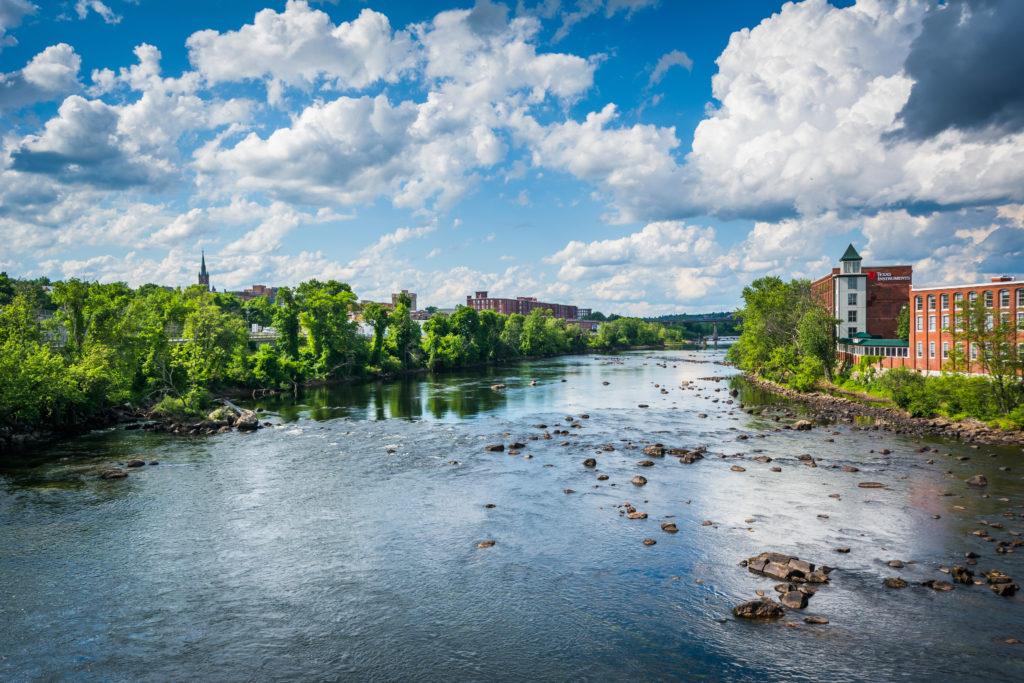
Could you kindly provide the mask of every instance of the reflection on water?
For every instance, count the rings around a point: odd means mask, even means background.
[[[998,598],[985,586],[963,586],[946,594],[916,585],[978,553],[977,573],[995,568],[1024,580],[1024,556],[1009,545],[1024,528],[1021,451],[906,438],[845,423],[802,432],[782,429],[795,407],[743,387],[736,399],[728,395],[730,369],[713,363],[721,355],[687,351],[552,359],[457,374],[323,388],[259,401],[275,429],[190,438],[112,429],[33,453],[0,469],[0,680],[807,680],[1023,680],[1024,655],[1002,639],[1024,637],[1024,598]],[[773,549],[837,568],[805,610],[791,610],[780,623],[758,624],[733,620],[730,607],[778,583],[737,566],[740,559]],[[685,448],[707,445],[706,458],[689,466],[666,456],[641,469],[642,448],[652,441]],[[114,483],[96,479],[100,469],[136,457],[155,462]],[[485,452],[484,444],[521,442],[520,454]],[[975,472],[989,477],[987,490],[972,489],[962,481]],[[628,501],[649,516],[631,521],[619,513]],[[898,574],[912,586],[891,591],[881,581]],[[826,626],[806,626],[802,616],[827,617]],[[820,459],[813,469],[796,458],[807,452]],[[649,483],[639,489],[629,482],[641,470]],[[660,525],[671,518],[680,533],[664,533]],[[883,489],[859,489],[862,481],[882,481]],[[739,401],[759,409],[753,416],[739,409]]]

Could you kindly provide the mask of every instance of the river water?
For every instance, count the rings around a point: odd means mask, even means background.
[[[942,593],[916,584],[977,553],[976,572],[997,568],[1024,585],[1024,551],[1002,554],[975,529],[1005,541],[1024,528],[1024,469],[1020,449],[984,447],[902,437],[849,425],[819,425],[807,433],[780,429],[799,408],[745,388],[729,405],[730,369],[716,352],[668,351],[549,359],[466,373],[342,387],[257,403],[276,426],[251,434],[182,437],[118,430],[98,432],[28,454],[0,470],[0,679],[106,681],[218,680],[543,681],[594,680],[1024,680],[1024,646],[1002,642],[1024,636],[1024,597],[1001,598],[980,584]],[[770,549],[836,568],[805,610],[790,610],[776,622],[745,622],[732,617],[731,607],[778,583],[740,567],[738,561]],[[641,468],[642,446],[657,442],[681,449],[707,445],[706,458],[688,466],[669,455]],[[158,461],[119,481],[99,481],[98,470],[136,457]],[[985,490],[965,486],[963,479],[981,472],[991,482]],[[636,521],[619,514],[627,501],[649,516]],[[899,591],[882,585],[891,576],[903,576],[910,586]],[[795,457],[808,452],[821,460],[814,469]],[[660,530],[667,517],[678,525],[679,534]],[[804,616],[826,617],[828,625],[807,625]],[[887,488],[857,488],[864,480],[885,483]],[[643,488],[629,483],[637,473],[650,480]],[[506,449],[515,440],[526,444],[516,456]],[[499,442],[507,451],[487,452],[483,446]],[[886,566],[894,558],[909,563],[902,570]],[[597,459],[596,471],[581,465],[588,456]]]

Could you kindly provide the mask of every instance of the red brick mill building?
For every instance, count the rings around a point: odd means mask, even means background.
[[[980,299],[991,310],[990,321],[996,316],[1005,321],[1024,322],[1024,283],[1003,275],[985,283],[922,287],[914,287],[911,265],[863,266],[859,255],[851,244],[840,259],[840,267],[811,284],[812,293],[840,322],[836,329],[837,347],[843,359],[856,363],[864,356],[881,356],[878,366],[883,368],[906,367],[925,373],[938,373],[949,359],[954,343],[950,327],[959,301]],[[896,337],[899,312],[905,305],[910,311],[909,341]],[[973,364],[967,371],[974,373],[983,373],[979,364]],[[973,360],[979,354],[975,344],[968,352]],[[1024,344],[1024,332],[1017,336]]]

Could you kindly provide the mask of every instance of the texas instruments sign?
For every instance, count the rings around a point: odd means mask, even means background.
[[[878,281],[911,281],[911,275],[894,275],[890,272],[871,270],[866,270],[865,272],[869,280]]]

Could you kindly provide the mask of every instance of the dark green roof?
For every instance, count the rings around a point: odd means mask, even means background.
[[[851,243],[839,261],[861,260],[861,258]]]
[[[837,342],[842,343],[863,346],[894,347],[907,347],[910,343],[906,340],[899,339],[863,338],[839,338]]]

